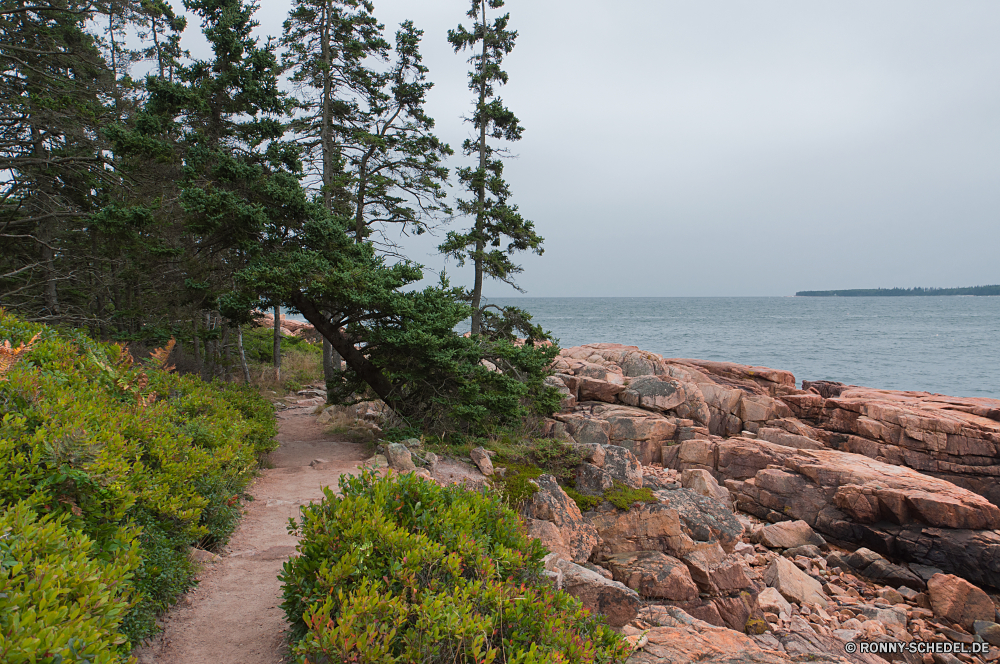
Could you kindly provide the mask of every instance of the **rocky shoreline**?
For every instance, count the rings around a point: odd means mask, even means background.
[[[637,645],[632,662],[905,662],[983,664],[1000,660],[1000,498],[995,479],[1000,472],[1000,401],[870,389],[827,382],[805,382],[800,390],[790,372],[718,362],[666,358],[618,344],[596,344],[562,350],[549,383],[563,394],[562,410],[547,421],[545,434],[579,447],[586,461],[576,469],[576,492],[598,497],[615,485],[649,490],[650,498],[622,508],[597,499],[595,508],[584,513],[551,476],[542,476],[522,512],[529,532],[551,550],[545,564],[552,583],[579,598]],[[419,440],[410,445],[388,444],[379,463],[444,482],[479,482],[495,471],[486,450],[474,452],[470,463],[442,462],[418,450]],[[849,652],[846,643],[878,643],[895,653]],[[952,653],[925,651],[931,643],[947,644]]]

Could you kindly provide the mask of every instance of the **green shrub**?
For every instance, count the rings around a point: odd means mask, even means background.
[[[100,556],[90,538],[68,524],[66,516],[38,518],[31,506],[19,502],[0,513],[0,660],[6,664],[23,664],[39,662],[88,662],[102,664],[124,661],[128,652],[128,641],[118,628],[130,604],[128,579],[140,564],[138,543],[125,532],[119,532],[119,540],[127,543]]]
[[[237,524],[239,500],[264,455],[274,448],[275,423],[272,406],[249,388],[168,373],[134,361],[121,346],[96,343],[80,333],[63,332],[24,323],[0,310],[0,341],[10,339],[14,347],[41,332],[40,339],[0,382],[0,508],[23,501],[40,516],[60,516],[68,528],[88,536],[99,559],[108,560],[109,552],[138,543],[140,562],[129,582],[134,600],[120,625],[129,642],[136,643],[155,628],[154,618],[193,583],[193,571],[186,555],[191,544],[216,545],[226,541]]]
[[[563,487],[565,492],[577,505],[582,512],[586,512],[594,509],[604,501],[604,497],[600,496],[592,496],[583,494],[570,487]]]
[[[603,498],[619,509],[629,510],[633,504],[638,502],[653,503],[657,503],[658,499],[653,494],[651,489],[647,487],[636,489],[615,481],[613,488],[605,491]]]
[[[496,497],[424,481],[412,474],[386,478],[368,475],[341,479],[341,496],[326,488],[324,502],[303,508],[301,525],[291,527],[303,536],[298,548],[300,555],[286,562],[281,578],[284,584],[283,608],[292,626],[293,652],[299,662],[521,662],[623,662],[628,650],[621,638],[571,596],[551,589],[543,579],[541,558],[546,552],[537,540],[528,540],[518,517]]]

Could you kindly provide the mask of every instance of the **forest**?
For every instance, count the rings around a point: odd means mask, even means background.
[[[862,289],[819,291],[798,291],[795,296],[808,297],[893,297],[916,296],[996,296],[1000,295],[1000,285],[990,285],[961,288],[923,288],[919,287],[907,289],[900,288],[884,289]]]
[[[556,348],[523,311],[491,307],[482,299],[484,279],[515,284],[517,252],[542,252],[543,239],[514,203],[503,173],[507,145],[520,139],[525,128],[499,95],[508,78],[502,63],[517,42],[501,0],[473,0],[447,37],[457,56],[469,59],[469,137],[457,152],[437,137],[424,105],[433,84],[420,54],[423,32],[410,21],[386,28],[369,0],[295,0],[278,36],[256,37],[255,5],[245,0],[185,0],[186,15],[165,0],[5,0],[0,15],[0,56],[3,60],[0,157],[0,306],[26,321],[83,330],[92,338],[155,348],[173,339],[204,378],[248,379],[242,330],[261,312],[280,308],[305,315],[345,365],[327,370],[331,400],[363,393],[383,400],[412,425],[443,431],[470,431],[548,408],[555,402],[541,382]],[[472,287],[452,285],[444,274],[436,286],[417,288],[425,270],[406,256],[396,238],[446,228],[439,251],[475,271]],[[200,28],[212,49],[210,58],[194,58],[183,47],[182,34]],[[458,335],[455,327],[471,320],[471,335]],[[448,191],[452,178],[461,194],[452,200]]]

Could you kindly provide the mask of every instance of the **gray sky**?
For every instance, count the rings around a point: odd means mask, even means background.
[[[1000,39],[1000,4],[993,0],[843,0],[820,2],[797,0],[641,0],[597,1],[509,0],[505,5],[520,36],[506,67],[511,79],[501,95],[527,129],[506,169],[515,202],[545,238],[545,255],[521,255],[525,271],[518,280],[529,296],[692,296],[789,295],[804,289],[975,285],[1000,282]],[[452,54],[445,33],[465,19],[468,0],[376,0],[376,14],[390,29],[408,17],[425,32],[423,51],[435,86],[427,105],[442,138],[458,150],[469,130],[460,117],[471,108],[465,56]],[[277,35],[290,3],[281,0],[261,0],[261,33]],[[438,237],[406,245],[412,258],[437,270],[444,262],[435,253]],[[494,297],[513,294],[504,284],[489,284],[485,292]],[[472,283],[470,274],[449,267],[455,282]],[[189,34],[186,46],[198,53],[196,35]]]

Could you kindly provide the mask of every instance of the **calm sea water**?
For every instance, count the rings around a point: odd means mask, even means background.
[[[730,361],[792,371],[798,381],[824,379],[878,388],[927,391],[956,396],[983,396],[1000,398],[1000,297],[806,298],[510,298],[490,300],[497,305],[514,304],[532,313],[534,321],[553,333],[564,347],[596,342],[620,342],[669,357]]]

